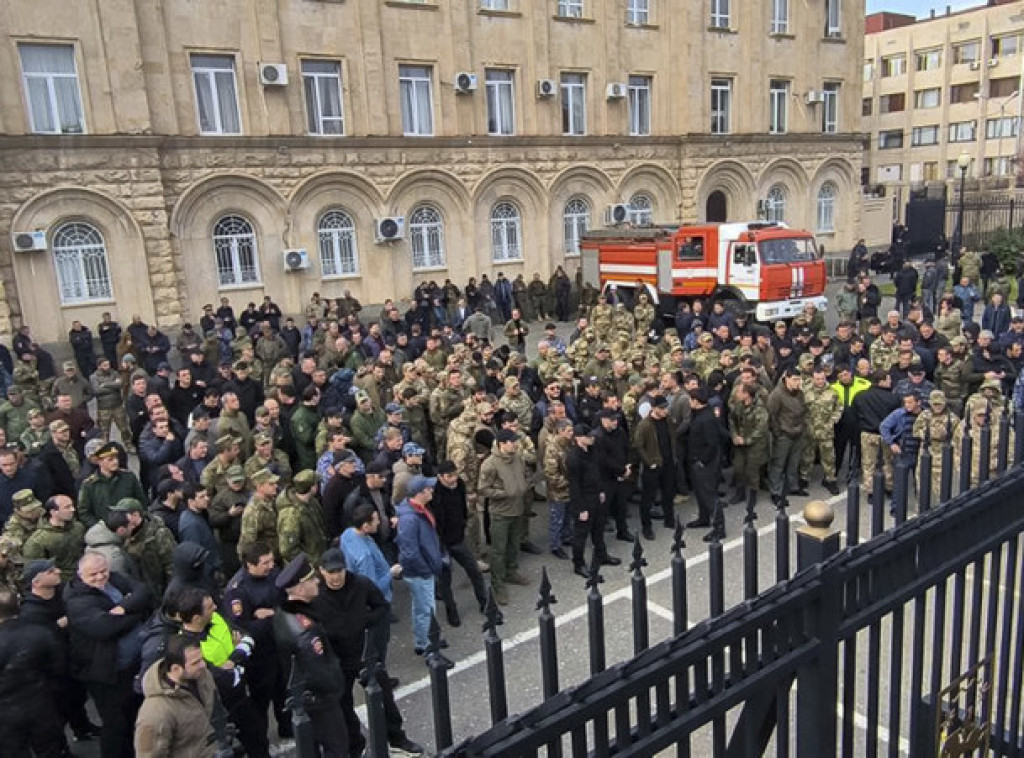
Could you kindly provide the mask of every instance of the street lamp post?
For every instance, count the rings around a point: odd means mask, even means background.
[[[959,202],[957,222],[954,232],[954,236],[952,248],[953,255],[958,256],[961,250],[963,239],[963,228],[965,205],[965,181],[967,172],[971,162],[970,156],[965,152],[960,154],[957,160],[957,165],[960,171]]]

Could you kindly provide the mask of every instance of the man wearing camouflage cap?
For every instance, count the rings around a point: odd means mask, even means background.
[[[8,539],[20,546],[37,530],[44,512],[43,504],[35,495],[31,489],[24,489],[14,493],[12,497],[13,512],[7,521],[3,531],[3,537]]]
[[[959,429],[961,420],[949,410],[944,392],[934,389],[928,394],[928,406],[917,417],[913,426],[913,435],[920,440],[921,445],[927,445],[932,457],[932,472],[923,472],[926,476],[930,474],[931,500],[932,505],[938,505],[940,492],[942,451],[943,446],[952,439]],[[919,494],[928,483],[920,481],[922,473],[919,468],[916,473],[918,478],[917,484]]]
[[[281,479],[281,486],[286,487],[291,483],[292,477],[291,466],[287,454],[275,448],[273,437],[266,433],[260,432],[253,435],[254,453],[245,463],[243,467],[247,477],[251,478],[259,469],[268,468]]]
[[[279,495],[276,499],[278,547],[282,560],[289,561],[302,553],[315,558],[320,556],[327,547],[322,509],[316,494],[317,474],[310,470],[303,470],[296,475],[292,484]]]
[[[238,439],[231,435],[222,435],[216,439],[216,454],[214,458],[203,470],[199,481],[213,499],[226,485],[225,477],[228,469],[233,465],[240,462],[241,447]]]
[[[28,414],[31,410],[39,410],[39,406],[35,400],[27,398],[21,388],[16,385],[8,388],[7,399],[0,404],[0,425],[6,432],[8,440],[17,440],[29,425]]]
[[[280,479],[268,469],[262,469],[252,476],[253,492],[249,502],[242,515],[238,550],[240,554],[247,546],[257,541],[265,542],[275,548],[275,555],[279,546],[277,530],[277,512],[275,503]]]

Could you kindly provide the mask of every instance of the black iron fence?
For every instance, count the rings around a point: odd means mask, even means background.
[[[776,583],[762,591],[758,586],[758,538],[754,497],[748,500],[743,538],[743,603],[726,610],[723,545],[715,540],[708,548],[710,618],[688,629],[687,612],[692,589],[688,580],[684,529],[677,525],[671,551],[673,637],[651,646],[644,551],[638,538],[630,562],[633,659],[607,668],[600,566],[593,563],[586,584],[590,679],[577,686],[560,689],[554,591],[545,571],[537,601],[543,702],[524,713],[509,716],[499,610],[491,598],[484,628],[491,729],[455,743],[448,680],[453,663],[443,656],[435,618],[427,660],[431,681],[435,744],[443,756],[651,756],[672,747],[676,755],[753,756],[772,750],[779,756],[975,755],[1024,756],[1024,703],[1024,417],[1004,410],[982,426],[947,434],[936,452],[926,436],[917,461],[897,460],[889,498],[880,453],[869,499],[863,504],[857,466],[852,468],[846,499],[846,521],[841,534],[826,503],[813,502],[804,509],[804,525],[795,530],[796,574],[791,576],[793,549],[787,501],[779,502],[774,521]],[[387,757],[378,663],[369,660],[365,677],[370,738],[368,756]],[[862,541],[862,514],[870,525]]]
[[[984,249],[995,231],[1002,229],[1024,228],[1024,211],[1019,200],[1013,196],[964,193],[962,209],[959,194],[954,194],[945,209],[945,234],[949,240],[962,239],[962,245],[970,249]],[[962,234],[958,236],[957,231],[961,221],[962,210]]]

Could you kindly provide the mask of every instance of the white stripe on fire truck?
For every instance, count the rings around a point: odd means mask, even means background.
[[[717,268],[688,268],[681,270],[674,270],[673,275],[674,279],[696,278],[705,277],[717,277]]]
[[[652,266],[625,264],[600,264],[600,272],[613,273],[653,274],[657,274],[657,270],[656,266]]]

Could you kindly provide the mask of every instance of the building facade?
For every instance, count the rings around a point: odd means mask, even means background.
[[[847,247],[857,235],[862,146],[858,113],[864,22],[861,3],[844,0],[807,4],[789,0],[442,0],[179,0],[70,4],[57,0],[0,0],[5,35],[0,57],[0,226],[12,233],[0,236],[0,333],[27,322],[41,341],[62,338],[73,319],[93,325],[104,310],[168,327],[197,317],[201,305],[227,295],[236,306],[270,295],[288,312],[297,313],[313,291],[333,297],[348,289],[365,303],[406,296],[419,281],[503,272],[547,275],[559,264],[574,270],[580,233],[606,224],[606,214],[618,204],[632,224],[771,217],[814,230],[825,248]]]
[[[917,20],[912,17],[886,13],[873,14],[866,19],[864,71],[863,131],[870,135],[870,151],[865,160],[865,184],[886,185],[905,194],[907,188],[928,183],[940,183],[960,178],[958,161],[963,154],[968,178],[991,187],[1007,187],[1020,166],[1014,159],[1020,152],[1021,79],[1024,63],[1021,46],[1024,33],[1024,2],[993,3],[966,11]]]

